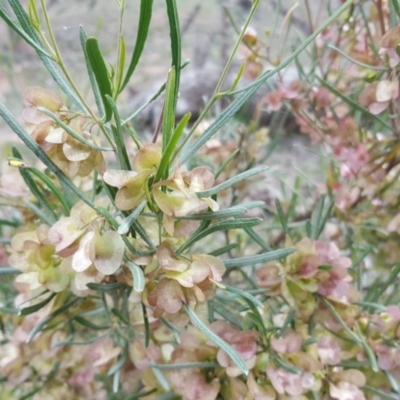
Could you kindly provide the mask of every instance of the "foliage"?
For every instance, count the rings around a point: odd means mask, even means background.
[[[136,70],[148,37],[153,1],[142,0],[136,42],[129,62],[124,36],[118,36],[116,62],[108,63],[97,39],[80,30],[80,38],[93,98],[83,95],[67,69],[53,33],[45,2],[30,0],[27,10],[16,0],[8,0],[13,16],[0,4],[0,18],[35,50],[61,91],[57,94],[36,86],[27,87],[22,94],[26,105],[22,112],[23,125],[0,103],[0,115],[35,157],[16,145],[9,154],[10,175],[1,178],[14,184],[2,190],[1,240],[0,333],[0,398],[155,399],[397,399],[400,391],[400,313],[397,278],[399,271],[397,242],[400,236],[398,130],[399,5],[396,0],[371,2],[370,9],[351,0],[342,3],[316,30],[310,19],[313,33],[294,50],[290,57],[273,69],[263,71],[267,62],[278,64],[264,55],[265,45],[249,25],[260,1],[255,0],[214,92],[196,122],[188,114],[176,122],[181,68],[181,39],[176,0],[166,0],[171,42],[171,67],[161,92],[164,99],[160,122],[152,138],[134,130],[134,121],[120,117],[119,99]],[[277,112],[282,106],[290,110],[300,131],[323,144],[330,153],[325,186],[304,206],[296,194],[268,205],[257,199],[254,182],[262,182],[268,150],[264,129],[257,127],[258,112],[249,127],[237,129],[232,137],[217,135],[247,100],[272,77],[293,62],[297,65],[299,81],[288,83],[281,80],[262,100],[260,107]],[[229,90],[221,91],[238,49],[246,58]],[[210,110],[223,98],[231,103],[212,120],[208,119]],[[298,57],[310,46],[311,69],[303,66]],[[236,89],[243,74],[254,79],[245,89]],[[125,1],[117,1],[123,25]],[[299,213],[305,206],[313,212]],[[273,221],[280,228],[270,230]],[[267,211],[274,215],[266,222]]]

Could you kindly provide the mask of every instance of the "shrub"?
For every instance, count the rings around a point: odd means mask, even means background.
[[[14,17],[0,4],[0,17],[35,50],[61,91],[57,94],[36,86],[24,89],[23,125],[0,103],[0,115],[35,157],[28,155],[22,146],[14,146],[8,160],[22,178],[24,186],[2,189],[5,205],[1,222],[2,249],[0,328],[1,398],[132,399],[398,399],[400,316],[397,275],[399,270],[396,244],[399,236],[398,191],[398,27],[400,12],[397,1],[373,3],[370,9],[348,0],[273,70],[263,71],[263,46],[249,24],[259,2],[255,0],[214,92],[196,122],[187,114],[179,121],[175,120],[181,68],[180,33],[175,0],[166,0],[170,30],[172,63],[166,82],[157,95],[164,98],[161,120],[152,138],[135,131],[132,121],[140,110],[122,119],[117,100],[134,74],[146,42],[154,2],[142,0],[138,32],[131,60],[126,64],[125,40],[119,35],[117,62],[108,65],[96,39],[79,30],[94,102],[82,94],[69,73],[56,43],[44,1],[30,1],[27,12],[17,0],[8,0]],[[274,111],[286,106],[294,116],[300,131],[323,143],[330,152],[325,186],[302,206],[296,192],[290,198],[276,199],[272,208],[250,196],[265,170],[265,129],[257,129],[255,124],[239,129],[229,138],[213,138],[246,102],[271,76],[279,73],[292,61],[298,62],[299,82],[281,83],[261,101]],[[239,46],[246,46],[248,58],[230,89],[220,91]],[[222,98],[231,100],[229,106],[212,120],[206,119],[214,104]],[[302,67],[298,57],[312,43],[311,70]],[[246,89],[235,90],[244,70],[255,80]],[[126,2],[120,1],[121,27]],[[274,213],[265,223],[266,210]],[[268,229],[271,223],[278,223],[280,228]],[[312,211],[301,214],[304,206]]]

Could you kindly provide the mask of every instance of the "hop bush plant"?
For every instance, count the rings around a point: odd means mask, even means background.
[[[56,93],[34,85],[23,90],[25,108],[21,105],[22,124],[0,103],[0,115],[25,145],[12,147],[8,164],[19,171],[25,185],[21,193],[1,191],[4,203],[0,223],[2,237],[0,309],[0,399],[158,399],[210,400],[223,399],[269,400],[278,399],[399,399],[400,387],[400,319],[397,244],[400,235],[398,205],[398,83],[400,6],[396,0],[371,2],[369,9],[353,0],[344,1],[288,58],[273,69],[263,72],[263,45],[249,23],[259,3],[255,0],[212,97],[196,122],[188,114],[175,121],[182,61],[178,14],[176,0],[166,0],[170,31],[172,64],[164,85],[156,96],[163,96],[163,108],[159,125],[151,138],[135,130],[132,121],[140,110],[122,119],[117,101],[135,72],[146,43],[152,12],[153,0],[142,0],[136,43],[128,64],[124,37],[119,36],[116,63],[107,64],[96,38],[88,37],[82,27],[79,33],[93,99],[82,94],[67,69],[54,36],[45,2],[30,0],[26,10],[18,0],[8,0],[13,16],[0,4],[0,18],[34,49],[60,90]],[[252,125],[237,133],[242,147],[239,155],[233,138],[214,138],[247,100],[271,77],[297,61],[300,80],[289,84],[282,81],[259,104],[273,111],[286,106],[294,116],[300,131],[328,148],[330,161],[325,184],[311,200],[313,211],[301,215],[298,196],[274,202],[273,218],[280,228],[270,231],[264,219],[265,203],[245,195],[265,171],[261,149],[266,132]],[[246,57],[231,88],[220,90],[240,45]],[[303,69],[297,57],[313,44],[313,70]],[[223,97],[231,103],[211,121],[206,119],[211,108]],[[243,73],[254,80],[245,89],[235,89]],[[119,0],[122,27],[126,2]]]

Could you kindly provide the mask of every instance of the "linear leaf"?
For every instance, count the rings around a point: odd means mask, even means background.
[[[49,303],[56,295],[56,293],[52,293],[51,295],[42,301],[34,305],[22,308],[20,308],[18,315],[23,316],[31,314],[41,309]]]
[[[112,110],[110,105],[106,97],[107,95],[112,97],[112,90],[108,72],[105,62],[101,53],[99,47],[97,39],[93,37],[89,37],[86,41],[86,50],[89,63],[92,70],[97,83],[102,101],[104,106],[105,112],[105,122],[107,122],[111,119],[112,115]]]
[[[31,176],[28,170],[23,168],[19,168],[19,171],[24,181],[28,187],[31,193],[34,195],[41,207],[45,209],[52,217],[56,221],[58,218],[52,207],[49,203],[46,197],[42,192],[42,191]],[[16,147],[13,147],[12,152],[13,152],[13,156],[17,158],[22,160],[22,156]]]
[[[143,292],[145,285],[145,280],[143,270],[138,265],[134,263],[129,261],[125,261],[125,265],[128,267],[132,274],[134,279],[133,280],[133,286],[135,291],[140,293]]]
[[[215,232],[233,229],[242,229],[255,226],[261,223],[263,219],[257,218],[243,218],[241,219],[233,219],[217,223],[197,233],[192,236],[182,245],[176,250],[176,253],[179,254],[199,240]]]
[[[19,274],[23,272],[18,269],[10,267],[8,267],[0,265],[0,275],[4,275]]]
[[[80,300],[79,298],[75,298],[61,307],[54,311],[46,317],[33,328],[29,333],[26,340],[27,343],[31,342],[32,340],[36,335],[38,333],[51,321],[59,315],[66,311],[66,310],[72,306],[78,301]]]
[[[332,93],[343,101],[349,105],[352,110],[356,110],[374,119],[387,128],[391,130],[392,129],[390,125],[385,121],[378,117],[377,115],[373,114],[367,109],[363,107],[355,101],[344,95],[326,81],[315,75],[315,76],[320,83]]]
[[[241,173],[232,178],[231,178],[224,182],[210,189],[196,193],[199,198],[203,198],[212,196],[223,190],[228,188],[232,186],[245,179],[247,179],[268,169],[268,167],[264,166],[260,166],[251,169],[247,171]]]
[[[75,131],[68,125],[63,122],[56,114],[47,109],[42,107],[38,107],[37,109],[50,117],[62,128],[70,135],[75,139],[80,142],[95,150],[102,151],[113,151],[113,149],[96,145],[95,143],[89,140],[88,140]]]
[[[108,329],[111,327],[109,326],[102,326],[95,324],[87,319],[80,316],[76,316],[72,319],[81,325],[94,330],[103,330]]]
[[[268,252],[253,256],[244,257],[235,259],[226,259],[222,261],[228,269],[233,268],[248,266],[254,265],[260,263],[265,263],[274,260],[286,257],[297,250],[293,248],[287,248],[285,249],[281,249]]]
[[[175,67],[171,67],[169,71],[168,76],[165,93],[164,105],[163,110],[163,119],[162,123],[163,135],[162,141],[163,147],[163,151],[165,151],[171,138],[175,123],[175,113],[176,95],[175,91],[176,71]],[[169,167],[167,165],[166,170],[168,171]]]
[[[121,236],[128,233],[131,226],[144,209],[147,203],[147,201],[143,201],[143,202],[139,204],[133,212],[127,217],[123,219],[119,227],[118,228],[118,232]]]
[[[248,300],[253,303],[256,307],[264,308],[264,305],[256,298],[252,295],[244,291],[231,286],[223,285],[226,290],[230,292],[238,295]]]
[[[168,174],[170,160],[176,147],[176,146],[180,139],[191,117],[191,113],[189,112],[183,116],[177,127],[171,137],[163,152],[162,156],[155,178],[155,183],[164,177],[166,178]]]
[[[30,173],[34,175],[44,183],[48,188],[51,192],[58,200],[63,207],[66,214],[67,215],[69,215],[70,211],[72,205],[68,203],[66,196],[64,196],[51,180],[49,177],[42,172],[32,167],[24,167],[24,169],[29,171]]]
[[[395,12],[400,19],[400,9],[399,0],[391,0],[391,4],[393,5],[393,10],[394,8]]]
[[[219,248],[215,250],[208,253],[208,254],[216,257],[220,255],[224,254],[238,247],[238,245],[237,243],[233,243]]]
[[[197,315],[192,308],[187,305],[184,305],[185,310],[194,325],[211,340],[227,353],[232,360],[245,375],[247,375],[249,371],[247,366],[244,361],[238,353],[226,342],[207,327],[203,322]]]
[[[174,100],[175,102],[173,107],[175,111],[176,103],[178,97],[178,93],[180,82],[180,76],[181,54],[181,38],[177,8],[176,0],[166,0],[168,18],[170,30],[171,49],[172,61],[172,66],[175,70],[174,89]]]
[[[112,126],[112,130],[116,147],[116,151],[120,166],[122,170],[131,170],[131,168],[127,151],[123,136],[123,133],[121,121],[116,105],[114,101],[110,96],[106,95],[106,99],[110,106],[114,115],[114,119],[117,126]]]
[[[180,217],[179,219],[186,220],[209,220],[220,219],[239,216],[247,212],[248,210],[247,208],[243,207],[233,207],[228,209],[215,211],[216,212],[205,212],[201,213],[189,214],[188,215],[184,217]]]
[[[116,289],[121,288],[124,286],[122,283],[117,282],[117,283],[106,284],[88,283],[87,286],[89,289],[104,293],[111,292],[115,291]]]
[[[92,69],[91,68],[86,48],[87,35],[83,27],[80,25],[79,31],[81,47],[84,54],[86,66],[91,86],[99,113],[102,117],[105,113],[105,111],[98,85]]]
[[[136,40],[135,46],[129,66],[125,77],[120,89],[120,93],[128,83],[140,59],[148,34],[152,13],[153,0],[141,0],[139,22]]]

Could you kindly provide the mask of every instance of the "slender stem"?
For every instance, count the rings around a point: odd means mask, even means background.
[[[340,54],[351,62],[355,64],[364,68],[366,68],[379,71],[390,71],[390,69],[386,67],[373,66],[373,65],[366,64],[355,59],[346,54],[345,52],[338,48],[333,45],[328,45],[327,47],[334,50]]]
[[[117,43],[118,41],[117,50],[117,63],[119,63],[121,51],[121,45],[123,24],[124,14],[126,2],[125,0],[122,0],[120,4],[120,20],[118,34]],[[123,74],[123,67],[121,71],[119,67],[117,64],[116,73],[116,80],[115,78],[116,86],[116,93],[115,102],[119,92],[120,73]]]
[[[199,125],[203,120],[205,116],[214,104],[219,97],[221,88],[225,80],[231,66],[236,53],[239,46],[243,39],[246,30],[251,21],[256,10],[259,4],[260,0],[254,0],[253,5],[240,34],[237,39],[227,62],[223,70],[219,80],[211,97],[209,101],[194,124],[189,132],[178,147],[175,152],[171,158],[171,162],[175,159],[184,146],[193,135]]]
[[[81,101],[86,109],[86,110],[102,131],[105,136],[112,147],[115,149],[115,144],[101,122],[96,116],[91,109],[86,101],[86,100],[79,90],[68,71],[63,60],[57,44],[48,13],[45,2],[45,0],[40,0],[45,21],[48,32],[53,46],[53,50],[57,58],[55,62],[59,65],[66,78]]]

